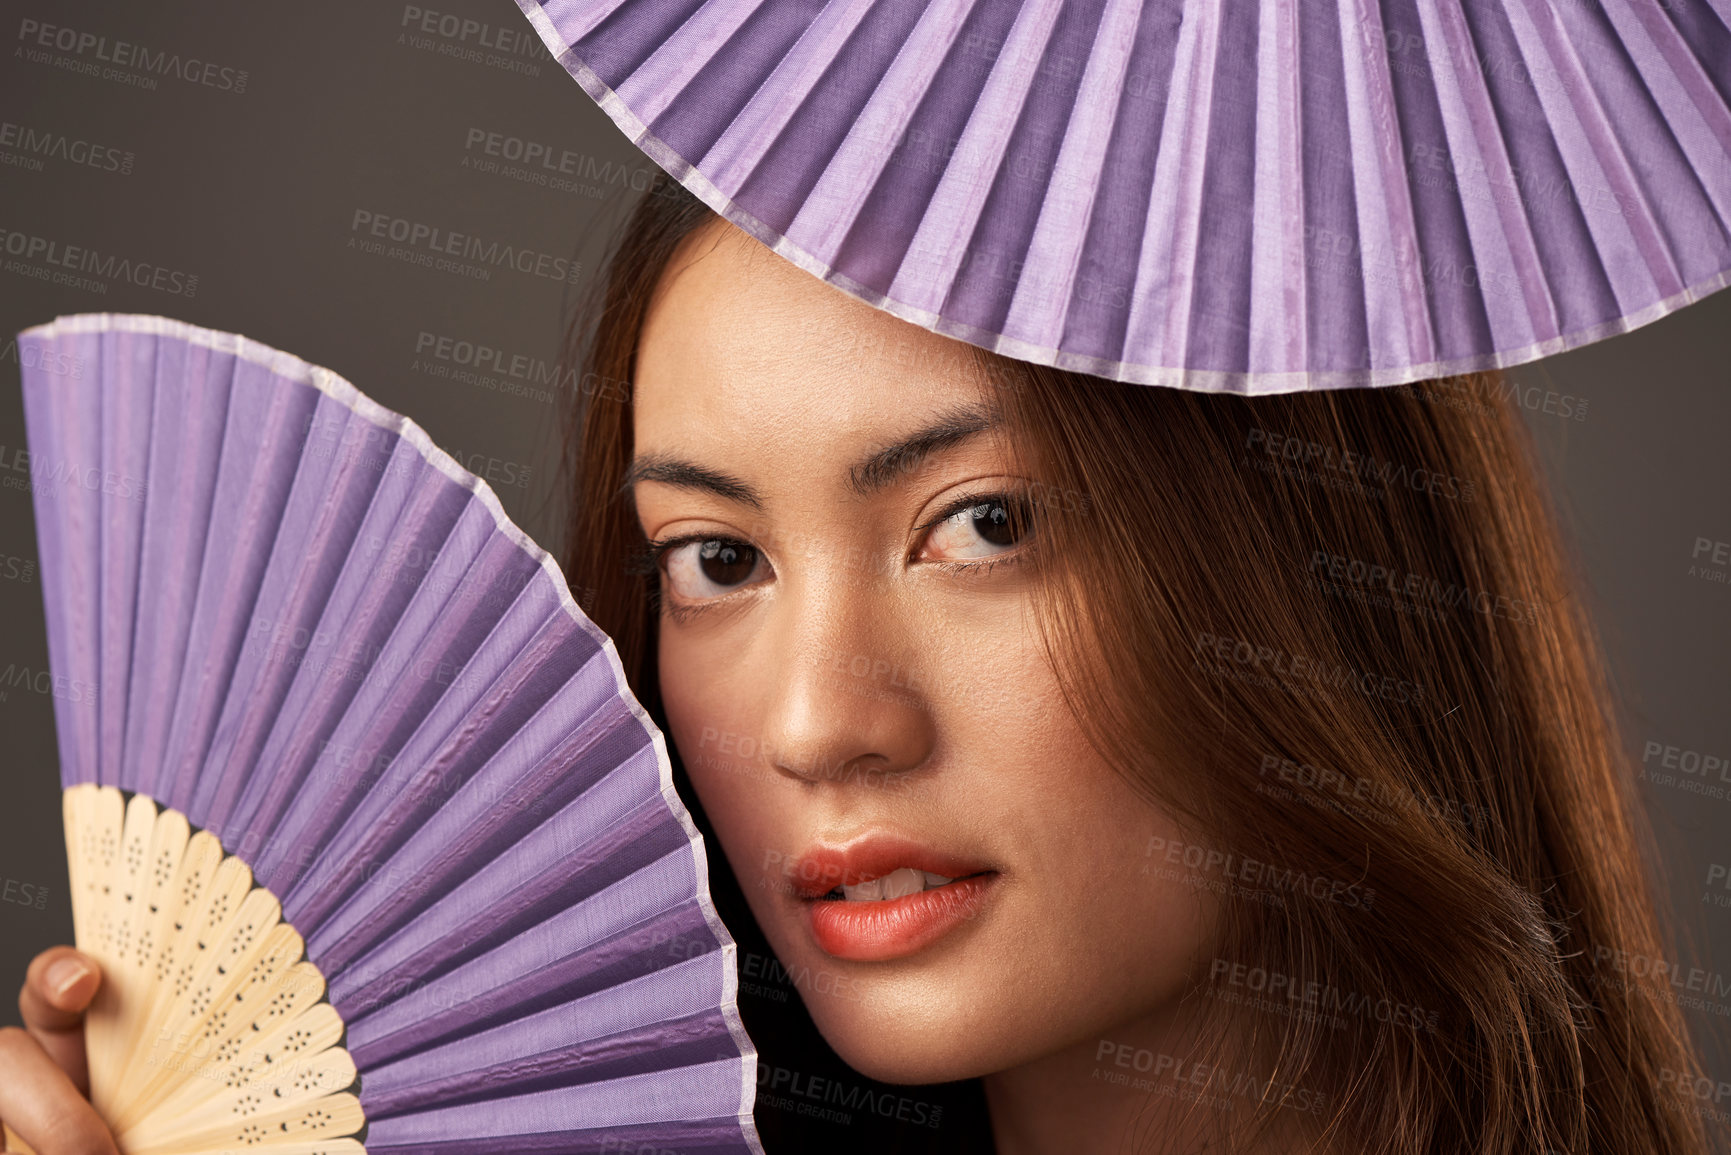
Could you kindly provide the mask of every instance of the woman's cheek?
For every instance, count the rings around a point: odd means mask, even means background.
[[[778,824],[779,791],[773,788],[778,773],[752,728],[724,708],[703,709],[700,704],[663,692],[671,737],[702,808],[720,844],[721,849],[761,923],[767,913],[762,903],[779,882],[778,857],[792,861],[797,848],[777,848],[773,834]]]

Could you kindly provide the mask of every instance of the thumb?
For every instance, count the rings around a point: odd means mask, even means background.
[[[55,947],[36,956],[27,973],[25,988],[20,997],[20,1008],[28,1027],[53,1030],[70,1029],[90,1004],[101,982],[101,968],[93,958],[70,947]]]

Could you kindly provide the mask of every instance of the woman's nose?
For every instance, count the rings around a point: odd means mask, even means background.
[[[824,606],[791,615],[776,627],[772,663],[775,668],[763,723],[766,749],[774,751],[773,765],[781,773],[816,783],[875,780],[876,775],[916,772],[928,762],[936,745],[938,721],[932,697],[935,677],[917,649],[895,627],[895,613],[847,599],[829,599]]]

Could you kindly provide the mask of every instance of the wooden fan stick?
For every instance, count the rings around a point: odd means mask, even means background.
[[[365,1124],[359,1101],[350,1091],[357,1071],[341,1040],[344,1025],[334,1008],[322,1001],[325,978],[304,955],[302,936],[280,918],[280,902],[207,832],[192,833],[186,818],[140,794],[125,805],[114,788],[80,784],[64,792],[77,941],[104,969],[104,982],[85,1023],[93,1099],[126,1155],[214,1152],[252,1144],[301,1155],[341,1155],[365,1150],[350,1137]]]

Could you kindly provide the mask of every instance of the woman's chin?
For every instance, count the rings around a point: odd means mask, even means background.
[[[1002,1065],[981,1053],[976,1053],[966,1040],[929,1036],[924,1030],[901,1031],[882,1023],[864,1022],[837,1030],[826,1029],[820,1021],[819,1027],[828,1043],[848,1066],[866,1077],[892,1085],[926,1085],[950,1082],[987,1075]]]
[[[928,999],[921,1005],[897,998],[894,991],[884,991],[882,999],[840,1000],[820,994],[804,999],[814,1022],[833,1050],[853,1069],[872,1079],[891,1084],[935,1084],[985,1076],[1017,1061],[1012,1053],[1016,1040],[1004,1037],[1003,1022],[983,1021],[965,1005],[947,1009],[941,999]]]

